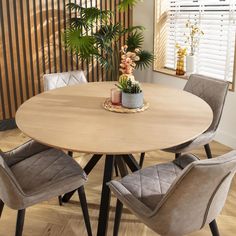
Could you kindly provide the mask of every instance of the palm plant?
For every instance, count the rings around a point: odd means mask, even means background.
[[[143,32],[144,28],[141,26],[134,26],[126,28],[121,23],[113,23],[113,16],[114,12],[107,10],[101,10],[95,7],[85,8],[75,3],[70,3],[66,5],[70,11],[75,11],[77,14],[69,20],[69,24],[64,34],[64,39],[65,47],[80,57],[81,60],[90,60],[95,57],[106,71],[108,71],[111,80],[117,80],[119,75],[119,66],[120,62],[119,51],[119,41],[122,36],[128,34],[126,42],[129,51],[133,51],[138,48],[140,49],[138,55],[141,59],[136,64],[136,68],[144,69],[150,66],[153,61],[153,54],[147,51],[141,49],[144,39]],[[121,2],[120,9],[124,10],[127,7],[129,7],[132,1],[128,4],[122,5],[126,0]]]
[[[119,7],[120,10],[126,10],[131,7],[135,6],[140,0],[124,0],[120,2]]]

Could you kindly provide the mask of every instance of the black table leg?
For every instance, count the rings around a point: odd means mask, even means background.
[[[126,165],[124,161],[124,158],[126,158],[126,155],[125,157],[121,156],[116,156],[116,161],[119,171],[121,175],[121,177],[123,177],[127,175],[128,175],[128,170]]]
[[[96,165],[99,160],[100,160],[103,155],[101,154],[94,154],[90,160],[89,161],[84,168],[84,169],[85,172],[88,176],[89,174]],[[68,202],[71,198],[73,195],[77,190],[74,190],[70,192],[65,194],[62,198],[62,202]]]
[[[134,172],[140,169],[140,167],[138,163],[135,159],[133,155],[129,154],[130,155],[123,155],[123,159],[132,172]]]
[[[101,154],[94,154],[92,158],[90,160],[86,165],[84,168],[85,173],[88,175],[90,174],[90,173],[96,165],[103,155]]]
[[[109,187],[107,186],[107,182],[109,182],[112,178],[114,163],[114,158],[116,158],[112,155],[107,155],[105,161],[104,174],[103,179],[102,192],[101,196],[100,209],[98,223],[97,236],[105,236],[107,232],[108,221],[109,217],[110,199],[110,195],[111,195]]]
[[[141,169],[143,166],[145,156],[145,152],[143,153],[141,153],[140,158],[139,165]]]
[[[204,148],[208,159],[214,158],[213,157],[211,151],[210,145],[208,144],[206,144],[205,146],[204,144]]]

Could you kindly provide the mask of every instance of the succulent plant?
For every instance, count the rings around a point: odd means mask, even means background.
[[[118,84],[115,85],[121,90],[121,91],[125,93],[136,94],[141,93],[142,91],[141,87],[139,82],[134,80],[135,79],[129,78],[127,79],[123,78],[121,79],[120,79]]]

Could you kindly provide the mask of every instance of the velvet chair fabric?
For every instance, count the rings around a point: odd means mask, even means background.
[[[111,190],[122,203],[137,216],[140,220],[157,233],[163,236],[178,236],[187,234],[199,230],[205,225],[211,223],[220,213],[225,203],[232,179],[236,170],[236,151],[233,151],[217,158],[206,160],[201,160],[190,154],[181,156],[173,162],[161,164],[145,168],[129,175],[119,180],[114,180],[108,183]]]
[[[200,135],[195,139],[190,141],[170,148],[164,149],[164,151],[175,153],[179,153],[188,152],[194,149],[207,144],[211,142],[215,135],[221,118],[228,89],[229,83],[226,81],[219,80],[201,75],[194,74],[190,76],[190,77],[186,84],[184,90],[195,95],[199,97],[209,104],[213,112],[213,120],[210,126],[204,133]]]
[[[85,76],[83,71],[71,71],[69,72],[57,73],[49,74],[45,74],[43,78],[44,87],[44,91],[46,91],[62,87],[74,85],[83,83],[87,83],[87,80]]]
[[[0,198],[5,204],[11,208],[19,210],[20,209],[24,209],[37,203],[63,194],[79,188],[84,185],[87,179],[86,175],[77,162],[63,152],[46,146],[36,142],[36,141],[31,140],[21,146],[9,152],[0,152]]]

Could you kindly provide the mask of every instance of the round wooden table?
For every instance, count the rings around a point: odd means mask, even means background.
[[[120,114],[108,111],[103,109],[102,105],[105,99],[110,96],[110,89],[114,86],[114,82],[100,83],[92,83],[69,87],[62,88],[46,92],[36,96],[25,102],[18,110],[16,116],[17,125],[23,133],[40,142],[51,146],[68,150],[88,153],[117,154],[146,152],[171,147],[193,139],[206,130],[212,122],[212,110],[203,100],[189,93],[179,90],[169,88],[154,84],[143,84],[144,97],[150,104],[149,109],[143,112],[134,114]]]
[[[189,93],[155,84],[142,84],[145,99],[150,103],[150,107],[144,112],[132,114],[123,114],[111,112],[104,109],[102,105],[105,99],[110,96],[110,89],[114,87],[114,82],[97,82],[62,88],[45,92],[34,97],[25,102],[18,110],[16,116],[16,121],[17,125],[21,131],[33,139],[50,146],[71,151],[95,154],[88,163],[85,168],[85,172],[88,174],[100,159],[102,154],[106,154],[102,195],[101,200],[99,220],[97,235],[101,236],[106,234],[107,223],[109,211],[110,190],[105,184],[112,179],[112,172],[115,155],[120,155],[133,172],[139,168],[131,154],[134,153],[139,153],[168,148],[185,142],[193,139],[205,131],[211,124],[213,117],[212,111],[208,104],[199,98]]]

